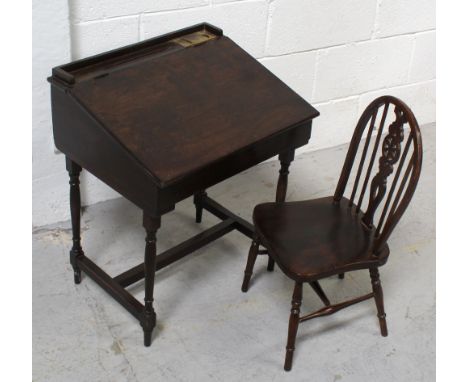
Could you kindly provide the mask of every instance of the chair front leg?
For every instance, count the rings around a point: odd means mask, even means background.
[[[291,310],[289,322],[288,336],[286,349],[286,353],[284,367],[284,371],[290,371],[292,367],[293,353],[294,355],[296,337],[299,323],[300,316],[300,308],[302,301],[302,283],[296,281],[291,304]]]
[[[387,337],[388,333],[386,321],[386,315],[384,309],[383,291],[380,280],[378,269],[376,267],[370,269],[370,274],[373,292],[376,305],[378,313],[378,317],[382,336]]]
[[[258,236],[254,235],[251,246],[249,252],[246,267],[244,273],[244,278],[241,290],[243,291],[241,292],[247,292],[249,287],[249,283],[252,275],[255,262],[258,255],[259,245],[259,241]]]

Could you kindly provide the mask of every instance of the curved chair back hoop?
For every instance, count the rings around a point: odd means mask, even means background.
[[[382,96],[373,101],[365,110],[361,116],[355,129],[334,196],[335,202],[339,202],[342,198],[355,163],[358,163],[354,183],[349,200],[349,207],[361,216],[362,222],[367,228],[375,230],[374,253],[378,254],[381,250],[406,209],[412,197],[418,182],[421,170],[422,160],[422,141],[419,127],[414,115],[408,106],[400,100],[392,96]],[[366,211],[360,209],[364,200],[368,201]],[[359,162],[354,161],[360,152],[360,158]],[[395,114],[393,118],[389,117],[391,113]],[[375,130],[375,140],[372,138]],[[405,133],[405,126],[409,127]],[[375,159],[380,155],[378,161]]]

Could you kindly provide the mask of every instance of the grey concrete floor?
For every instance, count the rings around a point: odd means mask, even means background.
[[[80,285],[75,285],[68,257],[70,242],[69,222],[33,229],[33,381],[289,381],[435,381],[435,125],[422,128],[425,149],[423,172],[413,201],[389,242],[392,253],[388,262],[381,270],[389,331],[387,339],[380,336],[374,302],[369,300],[330,316],[307,322],[299,326],[293,370],[287,374],[282,369],[293,282],[276,269],[273,273],[266,272],[266,258],[260,257],[256,265],[250,291],[244,295],[240,290],[249,242],[242,234],[233,232],[156,274],[155,299],[158,321],[152,347],[144,348],[141,328],[136,320],[85,275]],[[128,201],[117,199],[86,208],[83,217],[83,244],[86,254],[110,274],[114,275],[143,261],[144,234],[141,224],[141,212]],[[288,200],[299,200],[332,194],[346,153],[346,146],[299,155],[291,166]],[[210,189],[208,194],[248,220],[254,204],[274,199],[278,162],[266,162]],[[216,223],[217,219],[205,212],[202,224],[194,223],[194,209],[191,199],[178,204],[174,212],[164,216],[158,236],[158,250],[164,250]],[[330,278],[323,280],[322,285],[333,303],[371,291],[367,270],[347,273],[345,280]],[[320,302],[310,288],[305,288],[302,313],[320,308]],[[142,300],[143,286],[140,281],[129,290]]]

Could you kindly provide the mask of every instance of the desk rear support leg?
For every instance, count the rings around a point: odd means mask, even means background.
[[[81,271],[77,264],[77,259],[84,255],[81,245],[80,229],[81,207],[80,188],[79,184],[80,184],[79,178],[82,168],[66,156],[66,168],[69,174],[70,194],[70,206],[72,230],[72,248],[70,251],[70,260],[74,273],[74,280],[75,284],[79,284],[81,281]]]
[[[146,231],[146,242],[144,263],[145,281],[145,286],[144,309],[140,321],[142,327],[144,332],[144,345],[148,347],[151,345],[152,335],[153,330],[156,325],[156,314],[153,305],[154,280],[156,268],[156,231],[160,228],[161,222],[160,216],[154,217],[144,213],[143,216],[143,225]]]
[[[202,219],[203,209],[203,201],[207,194],[205,190],[204,190],[194,194],[194,202],[196,209],[196,223],[201,223]]]
[[[280,166],[279,175],[276,192],[276,202],[284,202],[286,198],[287,187],[288,183],[289,167],[292,161],[294,160],[295,150],[291,149],[286,151],[279,154]],[[270,272],[274,270],[274,260],[270,257],[269,257],[267,269]]]

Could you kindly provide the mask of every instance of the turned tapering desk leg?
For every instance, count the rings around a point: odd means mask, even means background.
[[[153,297],[156,260],[156,233],[160,226],[161,222],[160,216],[154,217],[144,213],[143,216],[143,225],[146,231],[146,241],[144,265],[145,277],[145,286],[144,309],[140,322],[144,332],[144,346],[151,346],[152,333],[156,324],[156,314],[153,305],[154,298]]]
[[[295,151],[294,150],[290,150],[280,154],[279,157],[281,167],[280,167],[276,193],[276,202],[285,202],[286,196],[288,181],[289,167],[291,163],[294,159],[294,155]]]
[[[66,168],[69,174],[70,194],[70,206],[72,230],[72,248],[70,251],[70,260],[74,273],[74,280],[77,285],[81,282],[81,271],[77,264],[77,258],[84,255],[81,245],[80,228],[81,206],[80,189],[79,185],[80,183],[79,178],[82,168],[77,164],[67,157],[66,160]]]
[[[279,155],[280,164],[281,166],[279,171],[279,175],[276,192],[276,202],[285,202],[288,182],[289,167],[294,158],[295,150],[289,150],[284,152]],[[274,271],[274,260],[270,257],[269,257],[267,269],[269,271]]]

